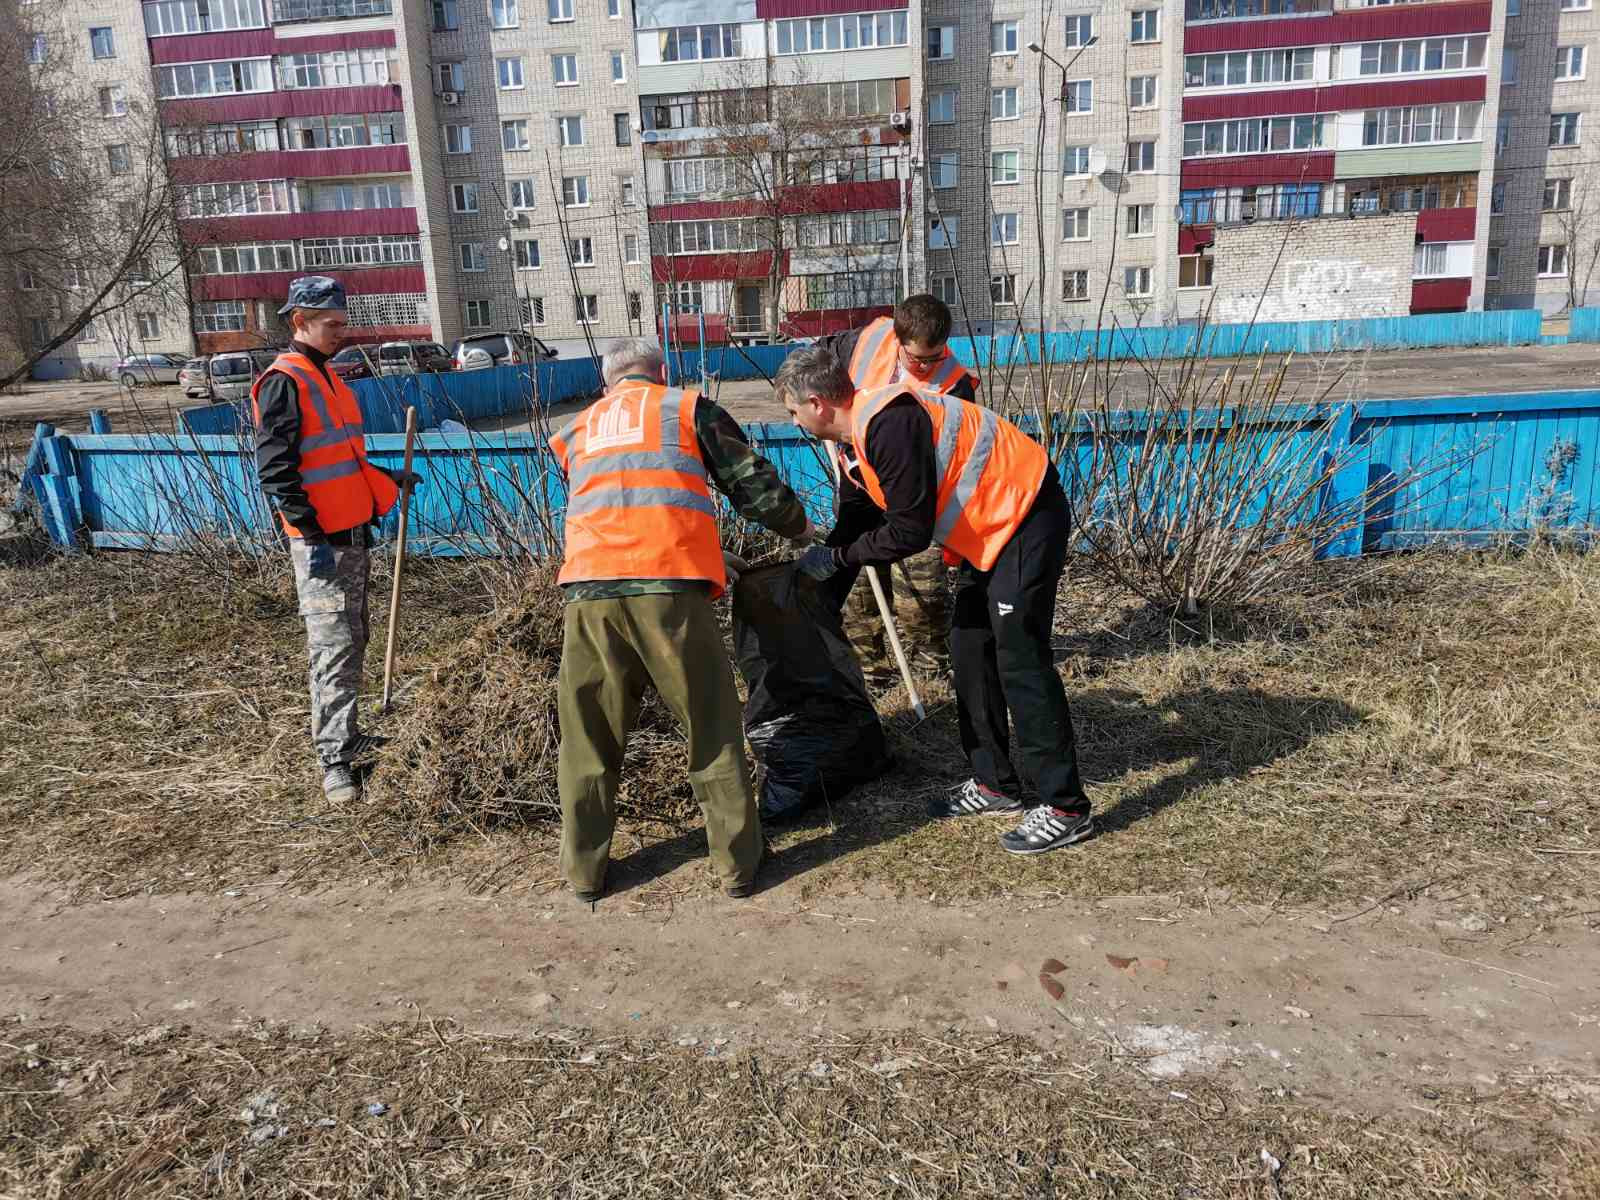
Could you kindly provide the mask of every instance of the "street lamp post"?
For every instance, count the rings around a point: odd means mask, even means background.
[[[1055,285],[1059,259],[1061,238],[1059,232],[1047,237],[1044,227],[1045,223],[1041,218],[1041,241],[1046,241],[1051,250],[1039,256],[1043,273],[1040,283],[1041,336],[1047,331],[1043,327],[1048,324],[1050,332],[1054,330],[1056,311],[1058,300]],[[1027,43],[1027,49],[1053,64],[1062,72],[1060,103],[1065,101],[1068,77],[1072,68],[1085,51],[1098,42],[1098,36],[1091,36],[1065,64],[1036,42]],[[1062,202],[1063,165],[1059,160],[1053,171],[1055,182],[1053,213],[1059,222]],[[1044,170],[1045,156],[1041,154],[1035,170]],[[1047,323],[1045,316],[1047,310],[1049,314]],[[1058,143],[1058,159],[1061,151]]]

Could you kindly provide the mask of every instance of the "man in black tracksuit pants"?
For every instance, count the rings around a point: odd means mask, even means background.
[[[1054,469],[1047,469],[1031,509],[988,572],[963,561],[957,575],[950,643],[962,743],[974,775],[933,809],[941,817],[1022,812],[1023,779],[1011,755],[1008,719],[1015,724],[1023,771],[1034,782],[1039,798],[1016,829],[1001,836],[1002,847],[1015,854],[1036,854],[1091,837],[1094,822],[1078,768],[1071,712],[1053,657],[1051,634],[1058,587],[1065,568],[1070,519],[1066,498]],[[939,479],[931,418],[911,394],[893,399],[870,423],[864,455],[879,478],[886,504],[881,510],[846,471],[836,524],[824,545],[811,548],[799,565],[841,595],[863,566],[893,562],[926,549],[933,540]],[[812,371],[807,350],[795,354],[777,377],[778,392],[802,429],[838,442],[850,462],[849,415],[827,405],[827,395],[839,395],[820,362]]]

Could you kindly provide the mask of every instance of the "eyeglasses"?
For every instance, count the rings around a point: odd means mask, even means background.
[[[922,356],[905,353],[908,363],[920,366],[935,366],[944,360],[948,356],[947,348],[933,354]]]

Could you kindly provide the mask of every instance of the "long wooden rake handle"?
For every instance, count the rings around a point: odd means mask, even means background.
[[[408,406],[406,411],[404,468],[407,478],[401,490],[396,554],[386,637],[382,710],[389,710],[392,693],[392,684],[408,526],[408,513],[411,488],[409,477],[412,468],[417,416],[415,406]]]

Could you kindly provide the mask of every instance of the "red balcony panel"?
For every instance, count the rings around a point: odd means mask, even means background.
[[[1184,121],[1217,120],[1244,117],[1356,111],[1370,108],[1432,104],[1462,101],[1482,101],[1486,95],[1486,76],[1479,75],[1431,79],[1357,83],[1306,89],[1266,90],[1220,95],[1186,95],[1183,102]]]
[[[756,0],[756,14],[762,21],[795,17],[818,16],[859,12],[903,9],[907,7],[907,0]]]
[[[706,220],[725,218],[761,216],[768,210],[762,202],[749,200],[708,200],[653,206],[650,210],[650,222]]]
[[[1331,182],[1334,178],[1334,154],[1330,152],[1314,152],[1189,159],[1183,162],[1181,169],[1181,187],[1188,188],[1286,183]]]
[[[417,234],[419,227],[416,208],[401,208],[309,213],[265,214],[190,220],[180,223],[180,234],[187,245],[194,246],[237,243],[253,241],[382,234]]]
[[[656,282],[683,281],[715,281],[742,280],[763,281],[770,278],[773,258],[771,251],[759,252],[678,256],[672,257],[657,255],[652,257],[652,277]],[[788,273],[788,254],[784,253],[779,273]]]
[[[396,46],[396,36],[392,30],[369,30],[296,38],[279,36],[273,29],[245,30],[206,34],[167,36],[148,39],[152,63],[165,64],[269,56],[281,54],[372,48],[387,48]]]
[[[892,306],[883,306],[840,310],[816,310],[793,312],[784,316],[781,322],[781,332],[788,337],[816,337],[862,327],[881,316],[893,316]]]
[[[1491,26],[1492,4],[1479,0],[1463,3],[1417,3],[1347,10],[1320,16],[1261,18],[1186,24],[1184,34],[1185,54],[1225,51],[1318,45],[1455,34],[1488,33]]]
[[[280,117],[351,114],[402,111],[403,101],[400,84],[392,84],[256,93],[235,96],[169,100],[161,102],[162,119],[168,127],[200,126],[208,123],[247,120],[268,120]]]
[[[1464,311],[1469,303],[1472,283],[1470,278],[1414,280],[1411,310],[1412,314],[1439,312]]]
[[[860,211],[899,211],[902,206],[902,186],[898,181],[888,180],[814,185],[787,188],[781,193],[782,214],[787,215],[818,214]],[[676,221],[772,215],[769,204],[759,200],[706,200],[652,206],[651,221]]]
[[[695,350],[699,348],[701,331],[701,314],[678,312],[672,322],[671,342],[673,350]],[[704,318],[704,337],[707,345],[719,345],[728,343],[728,316],[722,313],[705,313]],[[655,314],[658,336],[663,328],[660,310]]]
[[[408,149],[404,144],[322,150],[290,151],[180,158],[170,162],[169,171],[175,181],[182,183],[226,182],[281,179],[332,178],[386,174],[407,174],[410,170]]]
[[[277,272],[242,275],[218,276],[195,276],[192,280],[193,296],[198,300],[250,299],[277,300],[280,305],[286,295],[290,281],[306,272]],[[420,294],[426,291],[425,273],[421,266],[376,268],[361,270],[332,270],[323,272],[341,281],[349,294]]]
[[[1476,228],[1476,207],[1471,207],[1426,209],[1418,214],[1417,232],[1422,242],[1461,242],[1474,240]]]
[[[1215,228],[1211,225],[1196,225],[1192,226],[1179,226],[1178,253],[1182,255],[1194,254],[1204,247],[1212,245],[1215,240]]]

